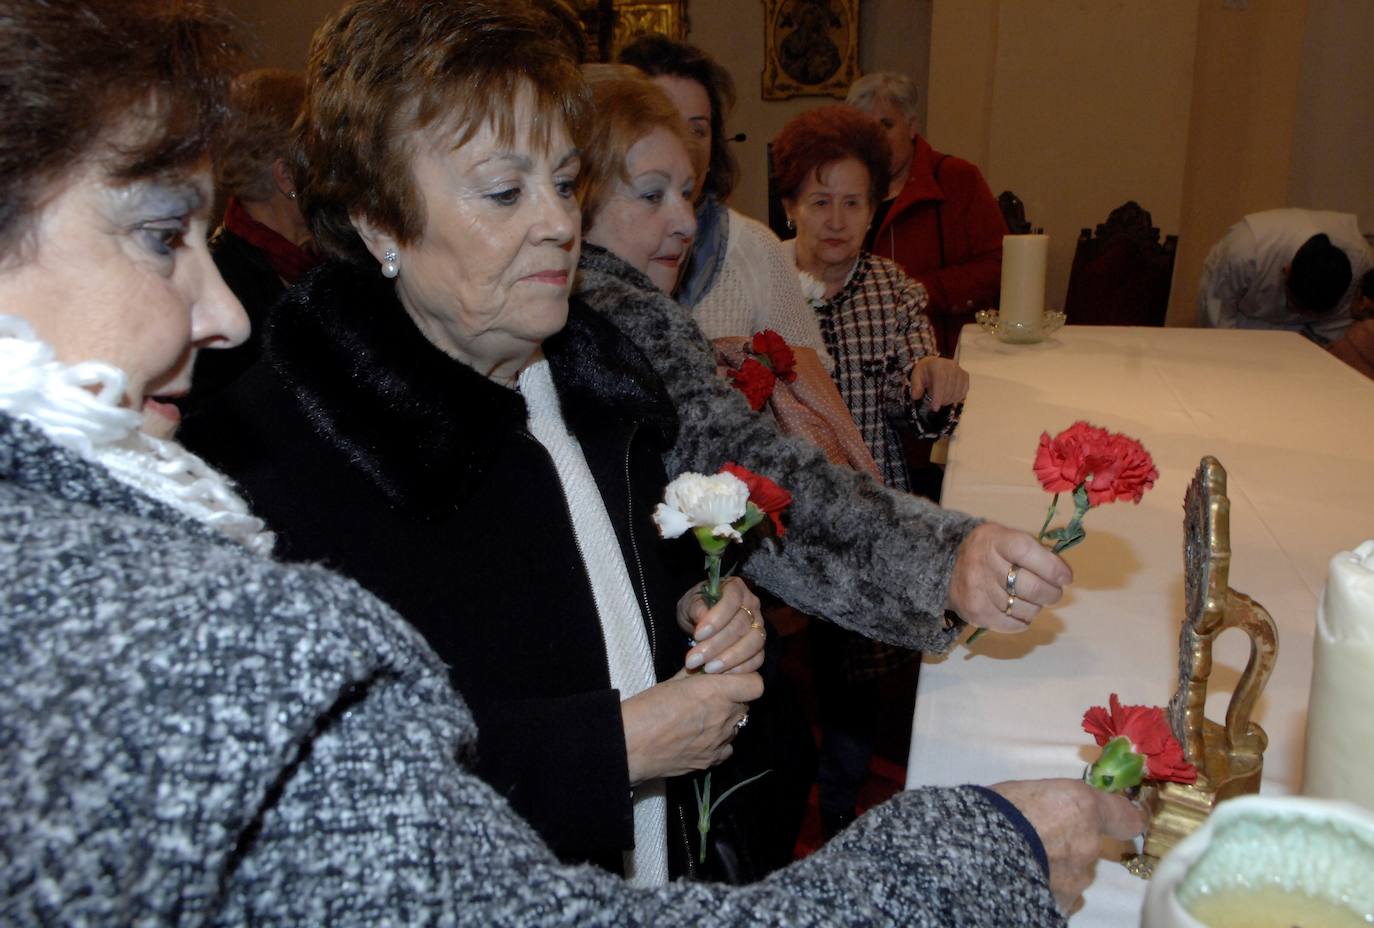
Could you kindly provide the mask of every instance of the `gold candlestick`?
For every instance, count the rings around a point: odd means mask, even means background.
[[[1229,588],[1230,542],[1226,471],[1214,457],[1203,457],[1185,496],[1185,581],[1186,613],[1180,635],[1180,669],[1178,689],[1170,702],[1168,712],[1172,730],[1199,773],[1194,785],[1146,783],[1139,798],[1149,817],[1143,853],[1126,862],[1131,872],[1148,877],[1158,859],[1201,825],[1218,801],[1259,791],[1267,736],[1251,718],[1252,710],[1272,671],[1277,657],[1277,631],[1271,616],[1258,602]],[[1211,668],[1213,643],[1221,631],[1239,627],[1251,641],[1249,662],[1234,689],[1223,726],[1204,717]]]

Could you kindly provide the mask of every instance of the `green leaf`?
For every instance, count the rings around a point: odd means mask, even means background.
[[[736,791],[756,781],[771,772],[771,767],[733,786],[724,792],[709,808],[708,815],[713,814],[715,810],[732,794]]]
[[[1087,535],[1081,525],[1072,524],[1064,528],[1064,534],[1061,539],[1053,548],[1053,553],[1058,554],[1068,550],[1083,541]]]
[[[1077,517],[1081,518],[1081,513],[1086,512],[1090,507],[1087,490],[1087,486],[1086,481],[1074,489],[1073,496],[1076,510],[1080,515]]]
[[[764,512],[755,504],[752,502],[748,502],[745,515],[739,520],[733,524],[734,528],[742,535],[746,534],[763,520],[766,516]]]

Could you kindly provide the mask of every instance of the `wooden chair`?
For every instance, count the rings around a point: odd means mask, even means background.
[[[1031,224],[1025,217],[1024,205],[1020,198],[1010,190],[1005,190],[998,197],[998,204],[1009,234],[1029,234],[1032,228]]]
[[[1177,235],[1168,235],[1161,245],[1159,230],[1152,226],[1150,213],[1133,200],[1111,212],[1106,222],[1097,226],[1095,233],[1085,228],[1080,233],[1072,265],[1064,309],[1069,324],[1162,326],[1166,315],[1177,248]]]

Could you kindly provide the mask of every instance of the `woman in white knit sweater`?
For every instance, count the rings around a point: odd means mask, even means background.
[[[764,225],[726,206],[739,171],[723,132],[724,117],[736,98],[733,80],[727,71],[698,48],[657,34],[640,35],[621,50],[619,60],[646,73],[672,99],[693,134],[709,150],[709,161],[695,188],[697,229],[693,251],[684,267],[674,296],[688,308],[707,339],[749,335],[767,328],[777,331],[791,347],[813,350],[827,372],[833,367],[815,318],[802,295],[793,266],[776,236]]]

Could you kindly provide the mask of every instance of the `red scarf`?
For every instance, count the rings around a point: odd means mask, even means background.
[[[320,262],[319,256],[311,250],[307,250],[297,246],[269,227],[255,220],[235,197],[230,197],[227,204],[223,224],[227,230],[245,240],[263,253],[273,270],[287,286],[294,284],[302,275]]]

